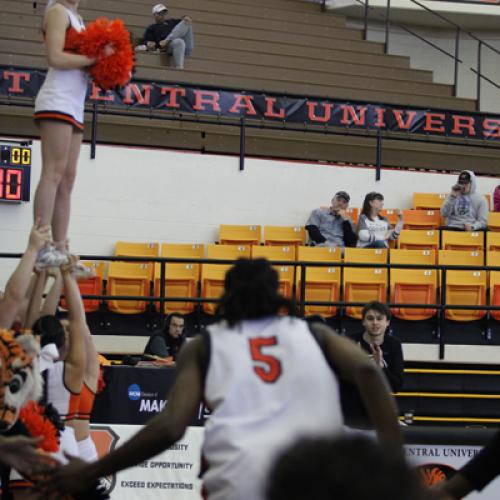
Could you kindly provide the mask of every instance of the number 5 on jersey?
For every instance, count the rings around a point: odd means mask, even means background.
[[[276,337],[258,337],[256,338],[249,339],[250,351],[252,360],[256,363],[253,368],[258,377],[266,383],[275,383],[281,375],[282,371],[281,361],[276,357],[264,352],[264,349],[276,346],[278,342]]]

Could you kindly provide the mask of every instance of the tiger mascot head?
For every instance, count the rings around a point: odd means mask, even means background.
[[[38,400],[42,394],[42,378],[39,372],[37,358],[39,350],[37,343],[32,335],[12,332],[4,329],[0,329],[0,432],[5,431],[14,425],[17,420],[21,407],[29,400]]]

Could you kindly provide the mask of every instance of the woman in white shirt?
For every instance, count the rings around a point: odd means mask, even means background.
[[[358,222],[358,229],[357,227],[358,239],[357,246],[365,248],[388,248],[388,240],[397,240],[403,225],[402,214],[399,212],[399,219],[394,229],[387,219],[379,214],[384,205],[384,198],[382,194],[375,192],[371,192],[366,195]]]

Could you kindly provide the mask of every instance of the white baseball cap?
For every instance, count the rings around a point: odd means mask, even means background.
[[[168,11],[168,8],[163,4],[156,4],[152,9],[152,15],[157,14],[163,11]]]

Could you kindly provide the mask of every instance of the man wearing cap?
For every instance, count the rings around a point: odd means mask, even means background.
[[[305,227],[308,232],[311,244],[315,246],[336,247],[353,246],[356,242],[356,236],[352,220],[348,216],[346,212],[349,204],[350,198],[349,194],[344,191],[338,191],[331,201],[331,206],[328,208],[320,208],[313,210],[307,222]]]
[[[146,50],[154,50],[159,49],[164,50],[173,57],[174,66],[179,69],[183,69],[185,57],[190,56],[194,46],[194,41],[192,27],[192,20],[189,16],[185,16],[181,19],[168,18],[168,8],[163,4],[157,4],[152,7],[152,12],[155,22],[148,27],[144,34],[144,45],[139,46],[135,49],[139,51]]]
[[[450,193],[446,198],[441,208],[441,215],[446,218],[446,229],[472,231],[482,230],[486,228],[488,216],[488,205],[485,197],[476,192],[476,178],[474,173],[469,170],[464,170],[459,174],[458,181],[452,188]]]

